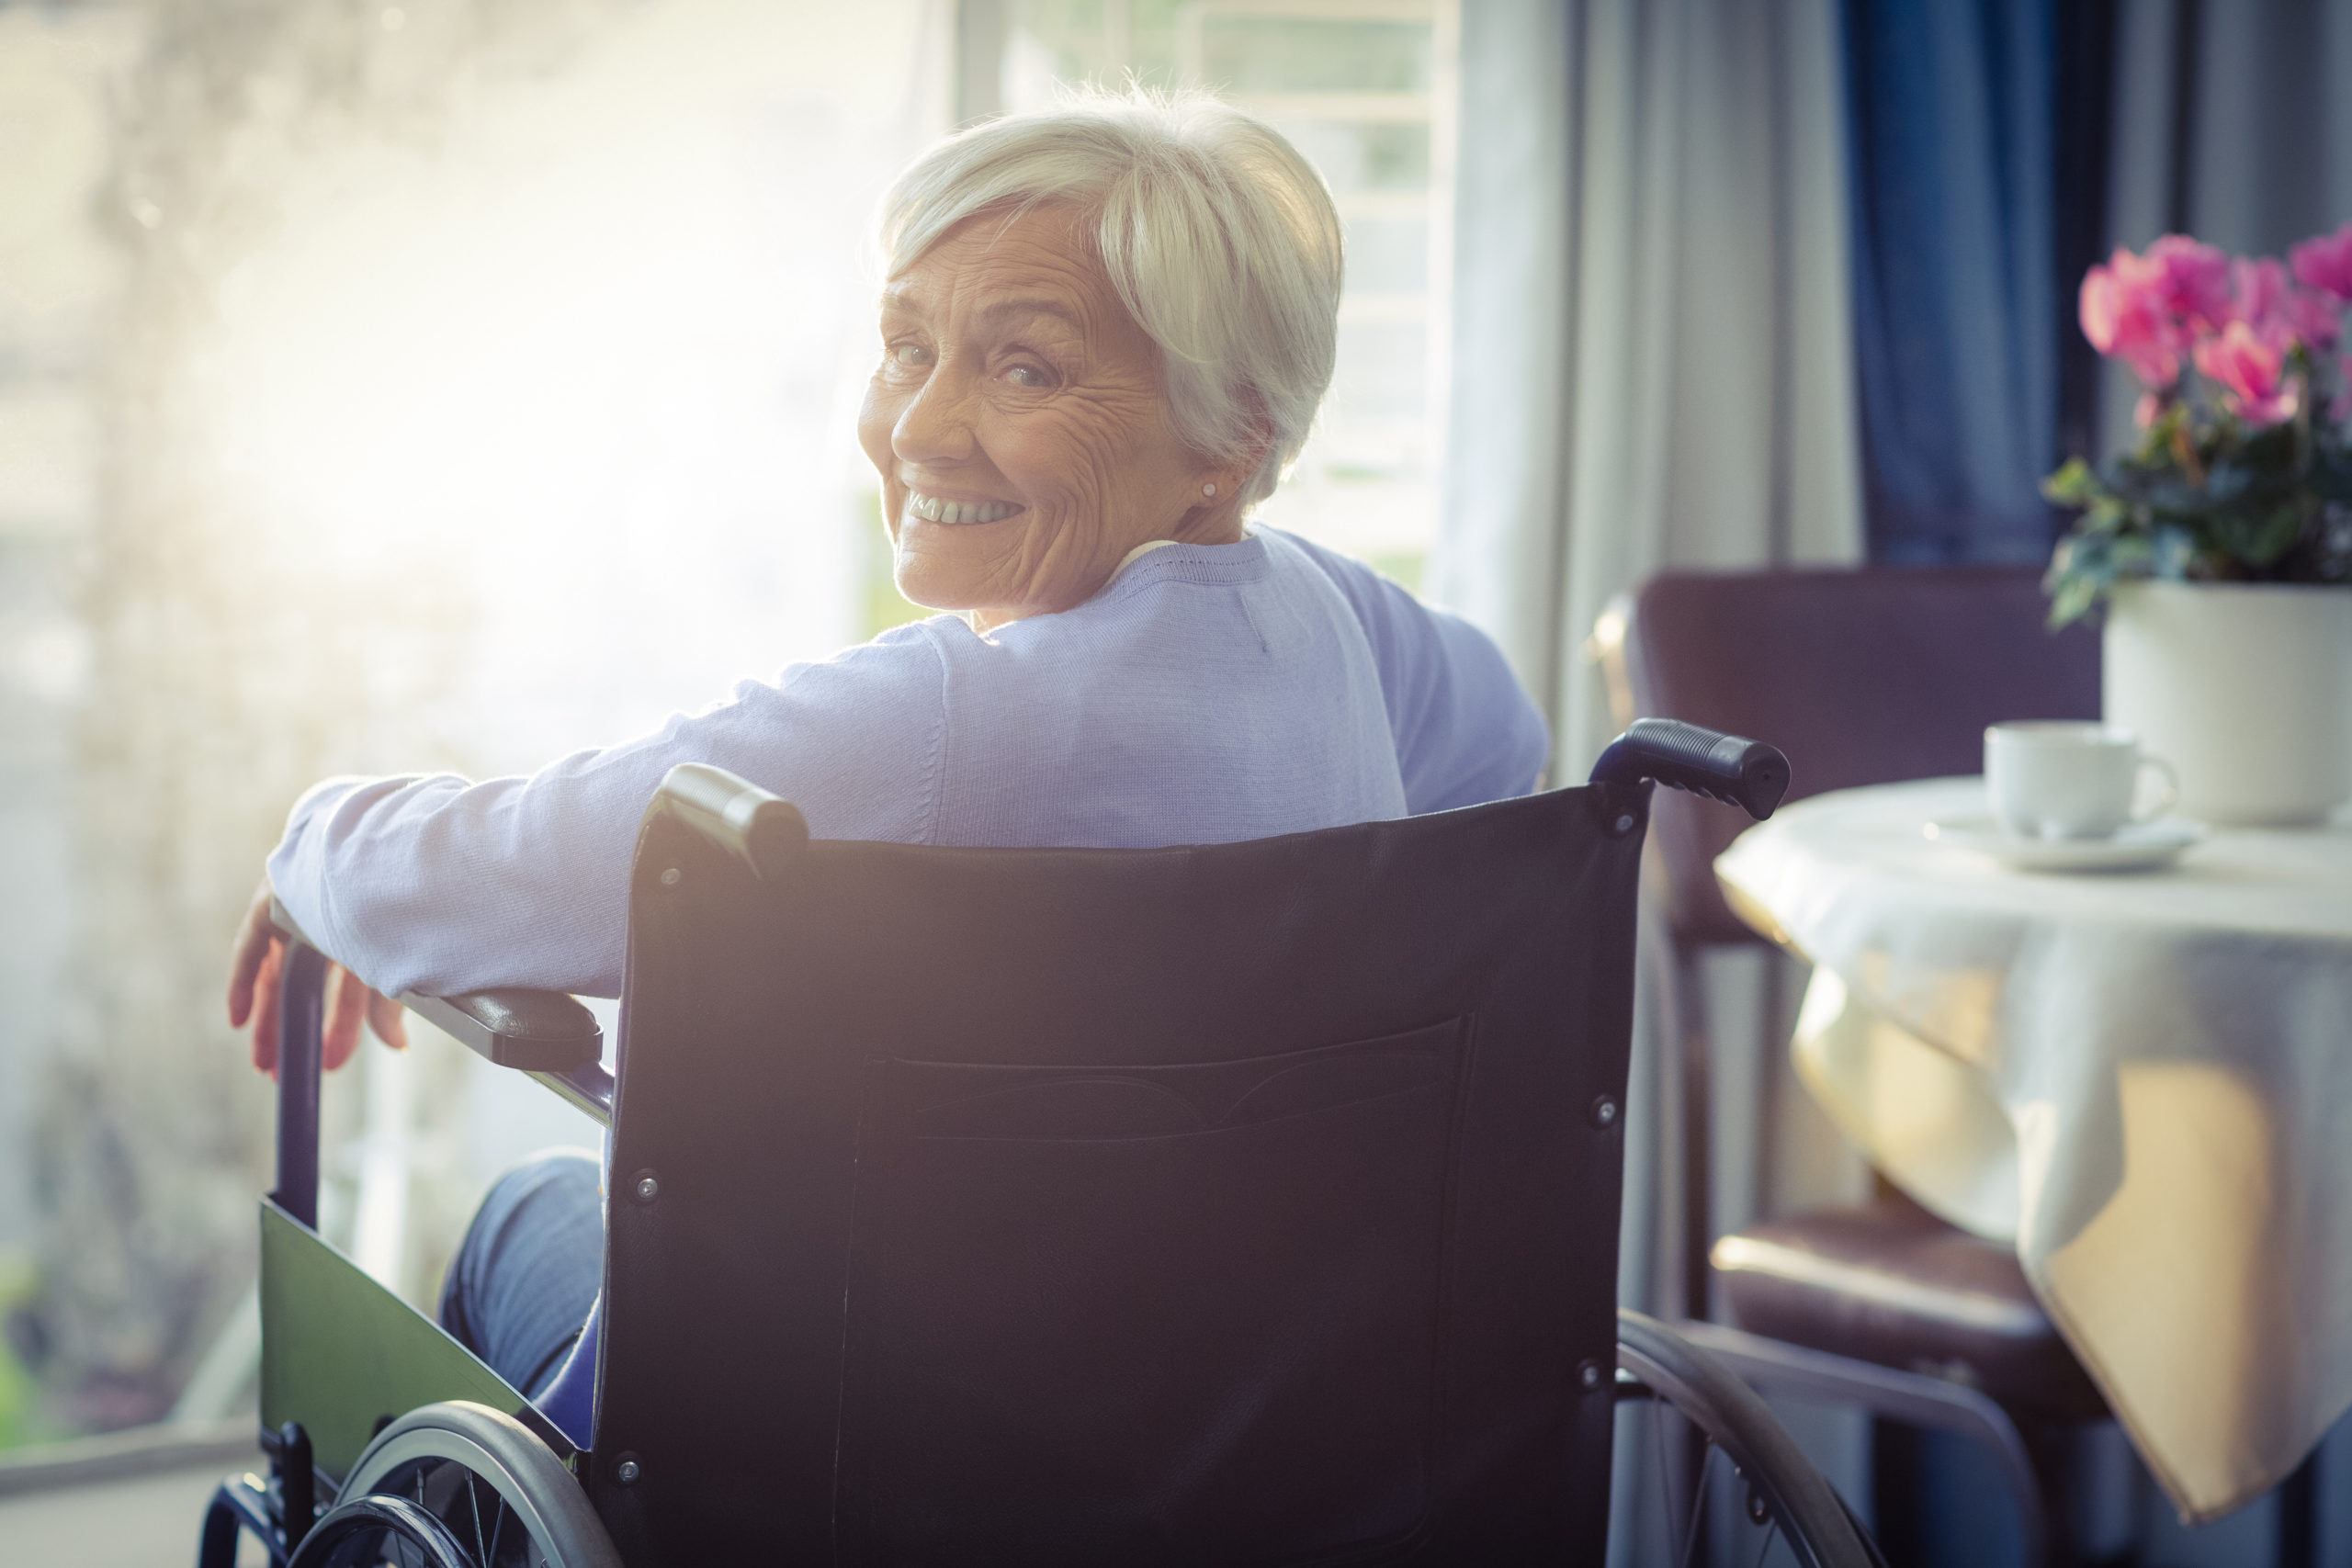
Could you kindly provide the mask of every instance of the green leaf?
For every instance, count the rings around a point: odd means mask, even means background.
[[[2053,503],[2064,506],[2080,507],[2088,505],[2103,492],[2105,488],[2089,464],[2080,457],[2072,458],[2041,482],[2041,493]]]
[[[2164,526],[2154,530],[2151,536],[2153,557],[2152,576],[2177,581],[2186,579],[2197,555],[2194,541],[2186,531],[2175,526]]]
[[[2052,591],[2052,601],[2048,622],[2050,628],[2054,631],[2080,619],[2088,613],[2103,595],[2104,586],[2085,576],[2071,576],[2060,581]]]
[[[2302,533],[2305,512],[2301,505],[2290,502],[2254,522],[2245,557],[2251,564],[2267,567],[2286,553]]]

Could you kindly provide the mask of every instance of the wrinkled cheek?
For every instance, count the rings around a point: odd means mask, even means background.
[[[882,397],[878,389],[870,388],[860,410],[857,433],[860,446],[880,478],[885,526],[895,540],[898,530],[897,507],[902,496],[893,493],[900,488],[890,479],[896,464],[891,437],[896,421],[896,407]]]
[[[1111,529],[1110,510],[1118,503],[1114,467],[1106,452],[1095,449],[1097,443],[1082,442],[1074,455],[1080,460],[1067,465],[1053,493],[1040,510],[1042,526],[1033,529],[1024,552],[1034,570],[1042,577],[1078,572],[1098,553],[1104,535]]]
[[[1001,575],[1011,599],[1035,609],[1057,610],[1069,607],[1080,596],[1073,592],[1088,554],[1087,540],[1096,533],[1088,497],[1066,492],[1034,509],[1032,525],[1001,565]]]

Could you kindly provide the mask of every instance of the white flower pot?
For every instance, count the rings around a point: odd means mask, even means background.
[[[2181,815],[2222,824],[2296,825],[2316,823],[2352,795],[2352,587],[2153,581],[2121,585],[2114,592],[2104,631],[2103,703],[2106,720],[2138,731],[2144,751],[2170,762],[2179,776]]]

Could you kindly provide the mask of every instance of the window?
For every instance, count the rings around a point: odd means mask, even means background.
[[[1447,371],[1446,314],[1455,115],[1456,0],[1013,0],[996,30],[967,27],[967,39],[994,30],[1002,41],[999,107],[1013,110],[1043,107],[1067,85],[1202,86],[1277,126],[1317,167],[1330,185],[1346,232],[1347,271],[1335,380],[1317,431],[1290,479],[1261,512],[1262,518],[1369,560],[1409,586],[1417,586],[1436,523],[1436,481]]]

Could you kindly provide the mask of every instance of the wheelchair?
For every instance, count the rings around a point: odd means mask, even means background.
[[[1242,843],[1141,851],[963,849],[813,840],[792,806],[715,767],[674,768],[645,812],[634,856],[616,1078],[591,1015],[570,997],[510,989],[402,1001],[492,1062],[526,1073],[609,1128],[605,1259],[594,1450],[579,1449],[490,1368],[322,1240],[316,1229],[322,954],[286,920],[276,1188],[261,1203],[263,1475],[224,1481],[203,1522],[198,1568],[229,1568],[247,1533],[283,1568],[627,1568],[745,1562],[1415,1564],[1601,1562],[1611,1524],[1612,1447],[1655,1449],[1662,1533],[1641,1559],[1691,1561],[1701,1515],[1736,1520],[1742,1563],[1773,1547],[1808,1568],[1878,1563],[1870,1538],[1755,1396],[1705,1352],[1614,1301],[1639,865],[1653,781],[1770,812],[1788,784],[1787,761],[1768,745],[1648,719],[1611,743],[1586,785],[1466,809]]]

